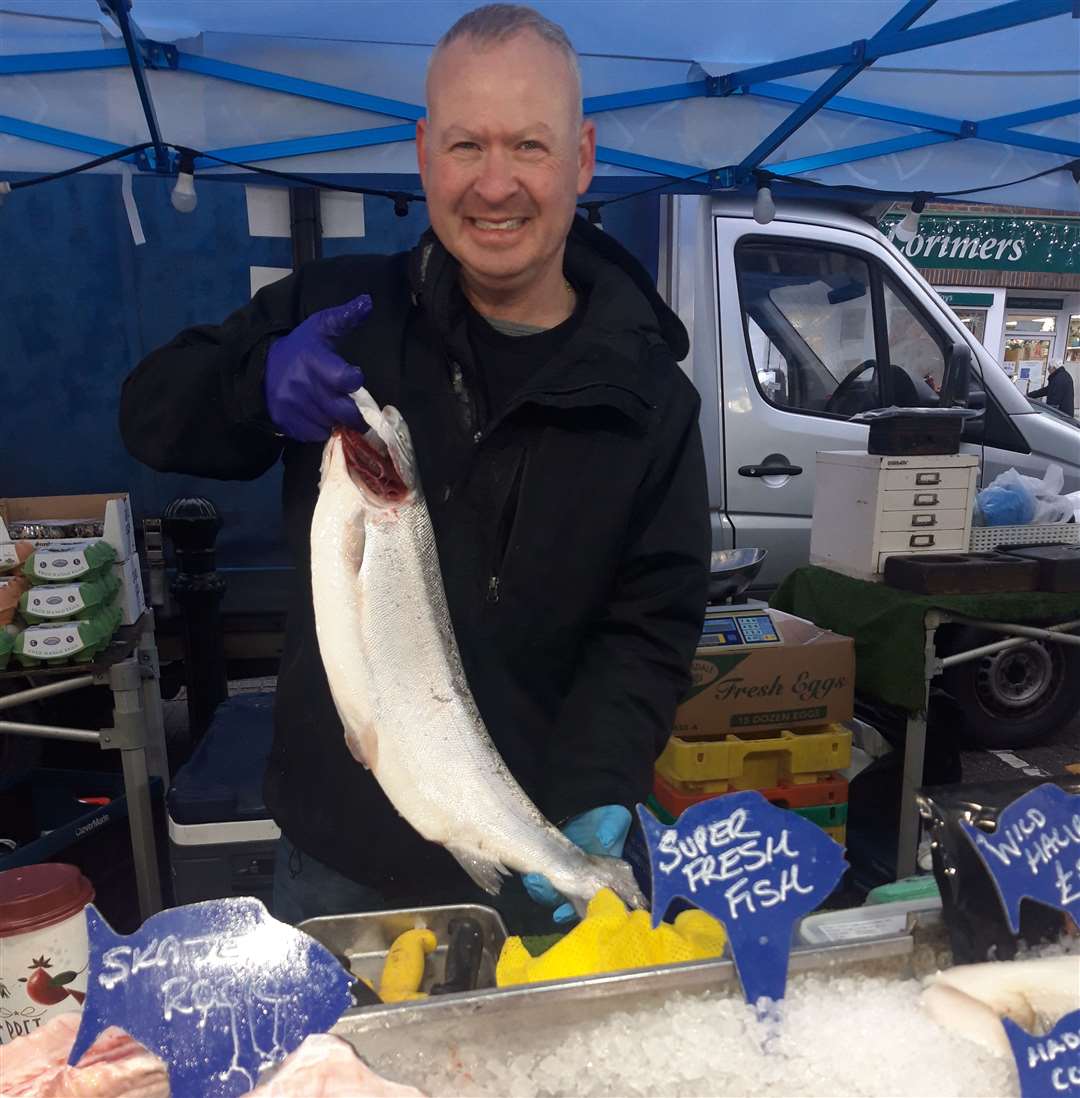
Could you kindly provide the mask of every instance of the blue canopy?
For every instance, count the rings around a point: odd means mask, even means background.
[[[861,0],[535,0],[537,9],[564,25],[581,55],[586,106],[600,133],[597,192],[634,190],[677,179],[676,190],[751,186],[757,170],[780,178],[904,194],[982,189],[973,199],[1059,210],[1080,210],[1080,188],[1072,172],[1051,170],[1080,159],[1080,8],[1073,0]],[[176,171],[175,145],[214,154],[195,163],[199,170],[229,171],[220,160],[379,186],[416,187],[413,123],[422,114],[424,69],[433,43],[472,3],[465,0],[258,0],[136,0],[129,11],[118,0],[0,0],[0,176],[55,171],[150,140],[157,146],[125,158],[143,171]],[[130,170],[122,159],[94,170]]]

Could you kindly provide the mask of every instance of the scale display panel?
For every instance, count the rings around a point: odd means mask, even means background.
[[[705,621],[699,647],[757,647],[783,644],[779,629],[768,610],[754,610],[721,615],[710,614]]]
[[[708,644],[716,646],[730,646],[744,643],[733,617],[725,617],[707,618],[704,624],[703,631],[702,644]]]

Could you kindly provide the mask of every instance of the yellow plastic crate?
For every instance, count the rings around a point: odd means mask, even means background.
[[[824,827],[821,829],[841,846],[846,846],[846,824],[836,825],[838,826]]]
[[[852,732],[839,723],[800,731],[743,732],[731,733],[721,739],[689,741],[673,736],[656,764],[656,770],[666,779],[694,791],[720,793],[738,790],[770,788],[782,782],[798,783],[823,781],[830,773],[847,768],[851,761]]]

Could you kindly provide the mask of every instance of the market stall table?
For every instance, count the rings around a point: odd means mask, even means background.
[[[870,581],[855,579],[815,565],[793,571],[776,591],[769,605],[855,639],[857,692],[905,711],[907,717],[896,869],[898,879],[915,873],[920,821],[914,794],[922,778],[927,731],[927,716],[931,682],[947,668],[1035,639],[1080,646],[1080,637],[1069,634],[1080,627],[1080,593],[1059,594],[1027,592],[942,596],[915,594]],[[946,624],[959,624],[1008,635],[1007,639],[944,657],[937,656],[935,641],[937,630]],[[1026,623],[1057,623],[1045,629]]]
[[[0,718],[0,732],[42,738],[97,743],[104,750],[120,750],[141,919],[145,920],[162,907],[162,896],[150,801],[150,775],[158,776],[168,785],[158,661],[152,611],[148,611],[132,625],[120,628],[99,658],[90,663],[10,669],[0,673],[0,687],[22,678],[39,684],[0,695],[0,711],[95,685],[109,685],[113,695],[113,727],[95,730],[4,720]]]

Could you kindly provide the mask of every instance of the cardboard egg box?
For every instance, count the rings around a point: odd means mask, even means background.
[[[137,621],[144,611],[146,603],[136,545],[130,496],[124,492],[96,494],[0,498],[0,559],[14,554],[14,542],[29,541],[34,547],[55,550],[99,539],[105,541],[115,550],[117,558],[111,569],[119,584],[116,606],[120,607],[123,626]]]

